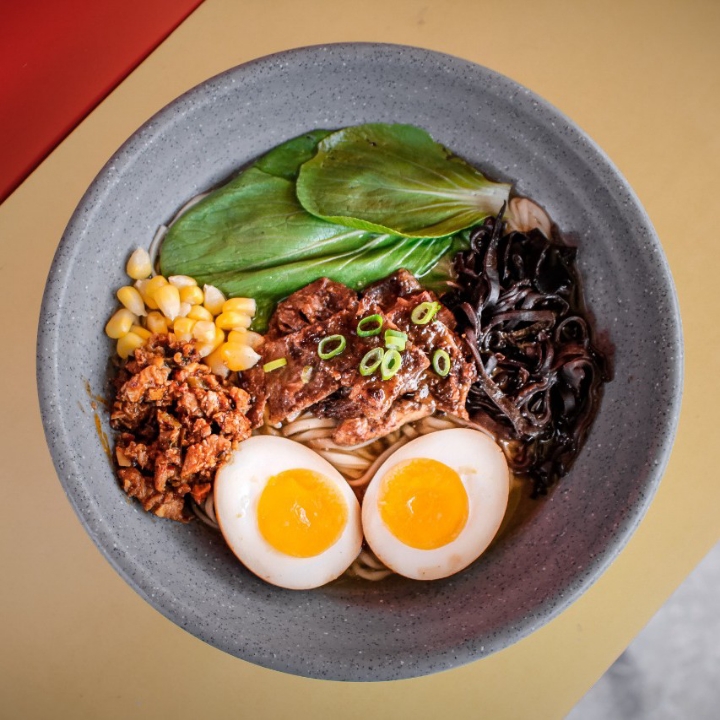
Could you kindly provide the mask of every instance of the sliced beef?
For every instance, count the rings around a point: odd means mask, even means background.
[[[352,309],[337,313],[321,322],[304,326],[301,330],[273,339],[266,339],[261,348],[262,364],[285,358],[286,365],[265,374],[265,388],[267,399],[267,420],[273,424],[295,417],[306,408],[319,402],[340,388],[342,376],[361,361],[363,349],[356,346],[349,334],[356,312]],[[322,339],[336,333],[346,337],[348,344],[344,352],[328,360],[322,360],[318,355],[318,345]]]
[[[293,294],[279,306],[270,323],[271,330],[261,350],[263,364],[284,357],[286,365],[263,375],[258,367],[244,374],[242,382],[252,399],[251,421],[254,425],[262,422],[264,406],[266,419],[273,424],[292,419],[310,407],[315,415],[337,418],[343,421],[336,432],[335,441],[341,444],[357,444],[390,432],[404,423],[430,414],[437,410],[466,418],[465,403],[470,386],[475,379],[475,366],[463,339],[453,332],[455,317],[443,306],[428,325],[415,325],[410,318],[414,308],[424,302],[437,302],[437,296],[425,290],[407,270],[400,270],[390,276],[369,286],[359,297],[351,289],[326,279],[320,280]],[[379,370],[368,376],[359,375],[359,365],[364,355],[371,349],[384,346],[384,332],[389,329],[402,330],[408,337],[400,370],[390,379],[382,380]],[[317,350],[321,339],[335,334],[344,335],[347,345],[342,353],[327,360],[319,358]],[[379,315],[383,321],[382,332],[371,337],[357,337],[357,322],[371,315]],[[451,366],[448,376],[440,377],[431,368],[432,356],[437,349],[444,349],[450,357]]]
[[[357,304],[357,293],[345,285],[333,281],[327,278],[322,278],[297,291],[279,303],[270,321],[266,338],[272,339],[301,330],[306,326],[326,320],[337,313],[346,310],[353,310]]]
[[[413,422],[432,415],[436,408],[432,400],[425,402],[409,399],[400,399],[394,403],[386,415],[378,419],[372,419],[365,417],[356,417],[347,419],[340,423],[333,433],[333,440],[339,445],[352,446],[385,436],[409,422]]]
[[[425,355],[419,348],[409,345],[402,354],[403,363],[398,373],[388,380],[382,380],[379,371],[369,376],[361,376],[356,367],[343,376],[343,384],[346,391],[342,399],[337,401],[337,407],[331,409],[327,416],[338,417],[346,417],[361,416],[373,419],[380,419],[388,412],[397,398],[404,394],[416,392],[430,363]],[[381,346],[377,340],[375,346]]]
[[[400,269],[391,275],[368,286],[362,293],[362,300],[369,303],[373,303],[382,308],[390,307],[398,297],[403,297],[421,291],[422,287],[416,278],[405,269]]]
[[[466,418],[465,404],[470,387],[476,379],[476,370],[470,351],[462,338],[452,331],[444,321],[446,314],[452,315],[442,307],[433,321],[425,325],[414,324],[411,319],[412,311],[421,303],[438,301],[432,292],[422,291],[405,297],[398,297],[392,306],[386,310],[388,318],[407,333],[410,340],[426,354],[431,360],[436,350],[443,349],[448,353],[451,363],[450,371],[446,377],[439,376],[432,368],[427,372],[424,380],[440,411]]]

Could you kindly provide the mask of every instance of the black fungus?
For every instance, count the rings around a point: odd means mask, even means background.
[[[466,407],[472,419],[483,427],[490,427],[503,443],[512,472],[531,478],[534,496],[545,494],[548,488],[568,472],[584,441],[597,410],[603,383],[610,379],[609,362],[593,344],[575,263],[576,249],[565,244],[555,232],[551,240],[538,230],[504,233],[503,210],[470,232],[470,248],[454,257],[455,287],[441,299],[457,318],[459,330],[469,344],[480,377],[470,390]]]

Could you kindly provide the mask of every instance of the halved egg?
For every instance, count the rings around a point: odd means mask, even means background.
[[[495,537],[506,511],[509,491],[509,473],[504,454],[489,436],[475,430],[460,428],[440,431],[417,438],[401,448],[386,460],[371,480],[363,500],[362,521],[366,541],[380,560],[397,573],[417,580],[431,580],[446,577],[462,570],[479,557]]]
[[[349,485],[333,466],[309,448],[286,438],[271,436],[255,436],[241,443],[230,459],[216,475],[214,491],[215,512],[222,533],[229,547],[248,569],[271,584],[290,589],[311,589],[327,583],[341,575],[360,553],[362,533],[359,503]]]

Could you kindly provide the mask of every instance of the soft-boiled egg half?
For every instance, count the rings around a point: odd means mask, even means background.
[[[244,565],[259,577],[274,585],[290,589],[308,589],[318,587],[338,577],[351,565],[360,552],[362,540],[360,506],[351,488],[339,472],[322,457],[304,445],[285,438],[272,436],[255,436],[244,441],[216,475],[214,491],[215,513],[227,544]]]
[[[495,537],[506,511],[509,491],[509,473],[504,454],[489,436],[475,430],[459,428],[440,431],[420,437],[408,443],[393,454],[382,464],[368,486],[362,505],[362,523],[366,541],[378,558],[395,572],[412,579],[431,580],[446,577],[462,570],[479,557]]]

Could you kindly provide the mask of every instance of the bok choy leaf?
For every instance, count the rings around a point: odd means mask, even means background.
[[[380,235],[368,243],[361,250],[310,260],[303,260],[254,271],[232,272],[195,277],[200,282],[207,282],[216,285],[228,296],[254,297],[258,307],[253,323],[253,329],[261,332],[266,329],[268,320],[277,302],[293,292],[322,277],[327,277],[358,290],[375,281],[384,278],[399,268],[405,268],[419,279],[427,274],[449,250],[453,244],[453,238],[428,240],[411,238],[393,238],[394,242],[388,245]]]
[[[286,263],[358,250],[378,235],[365,231],[345,227],[322,220],[307,213],[297,201],[294,181],[270,175],[255,167],[251,167],[227,184],[209,195],[181,216],[169,229],[161,245],[160,264],[162,273],[167,276],[181,274],[193,277],[204,277],[223,272],[256,270]],[[385,233],[384,241],[390,243],[394,239]]]
[[[320,142],[316,155],[302,165],[297,182],[297,194],[303,206],[313,215],[354,228],[414,237],[444,237],[477,224],[490,215],[496,214],[509,195],[510,185],[491,182],[478,171],[434,141],[426,131],[411,125],[391,124],[367,124],[345,128],[331,134]]]

